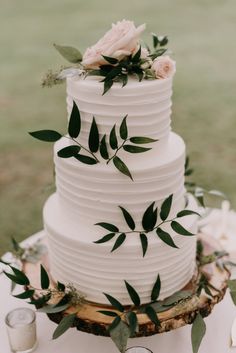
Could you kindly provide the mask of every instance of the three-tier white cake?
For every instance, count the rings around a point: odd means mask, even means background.
[[[150,295],[158,273],[161,279],[161,287],[160,300],[183,288],[192,278],[195,266],[196,236],[184,236],[176,233],[167,221],[162,228],[170,235],[178,248],[170,247],[158,237],[155,231],[147,233],[149,246],[146,254],[143,256],[138,234],[132,231],[128,232],[125,242],[116,251],[111,252],[112,245],[109,241],[102,244],[93,243],[104,235],[104,230],[94,224],[101,222],[115,224],[123,233],[127,228],[119,206],[124,207],[132,216],[137,228],[142,229],[142,216],[149,205],[153,202],[160,208],[164,200],[173,193],[173,201],[169,217],[173,219],[178,212],[186,208],[196,210],[196,203],[192,196],[186,194],[184,183],[185,145],[181,137],[171,131],[171,110],[172,78],[153,79],[140,82],[135,78],[130,77],[125,87],[115,82],[108,92],[103,95],[103,85],[100,77],[94,76],[83,77],[75,76],[67,79],[67,108],[69,117],[74,101],[79,108],[82,122],[79,143],[88,146],[88,136],[94,116],[99,128],[99,136],[108,135],[115,123],[118,131],[123,118],[127,115],[127,123],[130,136],[146,136],[159,141],[153,142],[150,150],[144,153],[127,153],[120,151],[119,155],[129,168],[133,181],[105,161],[92,165],[83,164],[74,158],[59,158],[57,152],[72,143],[67,137],[63,137],[55,144],[54,155],[57,192],[49,198],[44,208],[44,222],[49,244],[50,270],[54,279],[64,283],[71,283],[86,296],[86,300],[103,304],[109,304],[103,293],[109,293],[125,305],[132,303],[125,287],[124,280],[130,283],[139,293],[142,303],[150,302]],[[179,219],[179,223],[190,232],[197,234],[197,215],[190,215]]]

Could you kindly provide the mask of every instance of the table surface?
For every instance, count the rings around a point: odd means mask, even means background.
[[[94,336],[95,335],[80,332],[75,329],[70,329],[62,336],[56,340],[52,340],[52,334],[55,329],[56,325],[48,319],[45,314],[37,313],[38,346],[35,352],[38,353],[119,353],[110,338]],[[205,319],[207,329],[206,334],[199,349],[199,353],[207,353],[211,352],[218,353],[231,353],[235,350],[229,346],[231,341],[230,334],[233,322],[236,317],[236,309],[231,300],[229,293],[227,292],[224,300],[215,306],[211,315]],[[135,346],[144,346],[156,353],[167,353],[171,352],[178,353],[192,353],[191,342],[191,325],[186,326],[170,332],[149,337],[129,339],[128,347]],[[10,295],[10,284],[8,279],[1,273],[0,278],[1,297],[0,306],[0,353],[10,353],[4,318],[7,312],[17,307],[28,306],[30,305]],[[42,236],[42,232],[28,239],[31,242]],[[236,232],[235,234],[235,249],[236,247]],[[236,213],[234,216],[236,221]]]

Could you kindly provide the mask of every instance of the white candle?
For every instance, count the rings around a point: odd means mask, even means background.
[[[36,329],[36,323],[35,318],[36,320],[35,312],[28,308],[17,308],[8,313],[5,320],[7,327],[7,329],[11,351],[15,353],[21,352],[22,353],[27,353],[31,352],[35,349],[37,344]]]

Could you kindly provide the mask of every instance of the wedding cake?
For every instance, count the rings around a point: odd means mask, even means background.
[[[104,293],[108,293],[125,305],[132,304],[125,283],[132,285],[139,294],[142,303],[150,302],[151,292],[158,274],[161,280],[160,300],[165,298],[184,287],[192,278],[195,268],[197,221],[197,205],[195,199],[186,193],[184,184],[185,160],[185,144],[182,138],[171,130],[171,109],[172,83],[175,70],[175,62],[166,53],[167,38],[153,35],[154,51],[149,48],[141,47],[139,37],[145,26],[135,27],[132,22],[123,20],[114,25],[110,31],[92,47],[88,48],[82,58],[75,49],[68,47],[56,46],[60,53],[72,62],[77,64],[76,68],[62,72],[60,78],[66,75],[67,87],[68,135],[55,137],[54,156],[56,183],[56,192],[46,202],[43,213],[45,230],[48,240],[50,260],[50,271],[54,279],[63,283],[71,283],[86,296],[86,300],[102,304],[110,304]]]

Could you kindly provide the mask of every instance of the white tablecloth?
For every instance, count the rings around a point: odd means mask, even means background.
[[[51,337],[56,325],[48,319],[46,315],[38,313],[37,316],[38,340],[38,347],[35,352],[38,353],[119,353],[110,338],[96,336],[80,332],[75,329],[71,329],[59,338],[53,341]],[[228,292],[222,302],[215,306],[211,315],[205,319],[207,327],[207,331],[198,353],[232,353],[235,349],[230,348],[230,334],[232,324],[236,315],[236,309],[231,300]],[[191,342],[191,326],[189,325],[179,329],[163,334],[150,337],[134,339],[130,339],[128,346],[136,346],[134,345],[144,346],[150,349],[155,353],[192,353]],[[16,307],[28,306],[22,300],[16,299],[10,295],[10,282],[2,273],[0,276],[0,340],[0,353],[10,353],[4,320],[6,313]],[[236,233],[234,244],[236,249]],[[30,240],[35,240],[37,236],[32,238]],[[236,221],[236,215],[234,214],[234,218]]]

